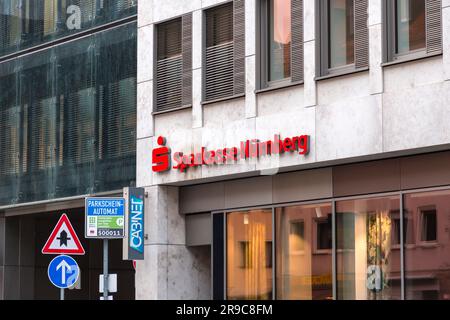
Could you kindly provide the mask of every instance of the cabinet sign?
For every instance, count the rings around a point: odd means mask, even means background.
[[[86,198],[85,205],[85,238],[110,239],[122,239],[124,236],[124,224],[125,202],[124,198]]]
[[[144,260],[144,240],[145,236],[144,225],[144,204],[145,192],[144,188],[133,188],[125,188],[123,193],[126,203],[125,236],[123,242],[123,260]]]

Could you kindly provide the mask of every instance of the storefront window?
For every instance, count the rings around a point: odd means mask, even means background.
[[[400,248],[392,246],[392,233],[394,229],[394,215],[399,212],[400,200],[398,196],[390,197],[341,201],[336,203],[337,270],[337,291],[338,299],[351,300],[372,300],[401,299]]]
[[[310,205],[276,208],[276,231],[277,265],[276,271],[277,299],[290,300],[313,300],[332,299],[332,287],[331,214],[332,210],[330,203],[317,205]]]
[[[415,239],[415,245],[405,245],[405,287],[406,299],[425,300],[430,299],[437,300],[450,300],[450,190],[442,191],[427,192],[405,195],[404,200],[404,206],[407,213],[417,227],[416,230],[412,229],[407,229],[406,234],[407,238]]]
[[[272,299],[272,216],[272,209],[266,210],[257,210],[241,212],[235,212],[227,214],[227,299],[234,300],[267,300]]]

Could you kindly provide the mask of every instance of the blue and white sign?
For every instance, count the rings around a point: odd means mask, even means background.
[[[85,207],[85,238],[110,239],[120,239],[124,237],[125,202],[125,198],[86,198]]]
[[[71,287],[77,282],[80,272],[79,267],[75,260],[69,256],[61,255],[54,258],[50,263],[48,269],[48,276],[53,285],[59,288],[64,289]]]
[[[126,235],[123,246],[123,256],[124,260],[144,260],[144,240],[145,236],[144,229],[144,206],[145,192],[144,188],[130,188],[124,188],[124,196],[127,201],[126,204]]]

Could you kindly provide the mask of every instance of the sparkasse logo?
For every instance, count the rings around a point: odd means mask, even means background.
[[[153,149],[152,154],[152,164],[153,164],[152,168],[153,172],[162,172],[170,170],[170,150],[169,148],[165,146],[167,140],[163,137],[162,136],[158,137],[157,142],[160,147]]]

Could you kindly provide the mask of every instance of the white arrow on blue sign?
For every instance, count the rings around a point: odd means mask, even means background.
[[[68,288],[72,286],[77,282],[79,275],[79,269],[78,265],[74,259],[69,256],[61,255],[54,258],[50,263],[48,269],[48,276],[53,285],[59,288],[64,289]]]

